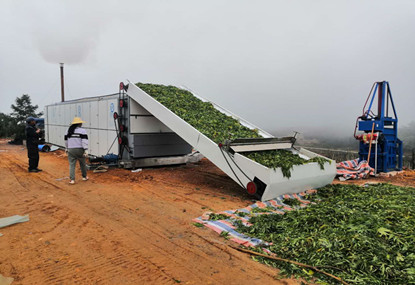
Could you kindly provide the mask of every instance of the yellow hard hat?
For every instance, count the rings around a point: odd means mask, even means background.
[[[86,123],[85,121],[81,121],[83,120],[79,117],[74,117],[73,121],[72,121],[71,125],[75,124],[79,124]]]

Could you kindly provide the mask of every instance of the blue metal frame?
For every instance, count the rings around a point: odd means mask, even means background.
[[[395,108],[390,87],[388,82],[384,81],[382,82],[376,82],[376,83],[368,109],[364,111],[363,116],[359,117],[359,122],[358,126],[360,131],[367,133],[371,133],[373,124],[374,124],[374,132],[380,134],[377,146],[373,143],[369,160],[369,165],[375,169],[375,157],[377,152],[377,172],[387,172],[397,170],[402,170],[402,161],[403,153],[402,142],[398,137],[398,119]],[[362,141],[360,141],[359,150],[359,160],[368,160],[369,144]],[[375,116],[371,110],[376,95],[378,100],[378,112]],[[394,117],[389,117],[389,100],[391,103]],[[385,111],[385,103],[386,105],[386,114]]]

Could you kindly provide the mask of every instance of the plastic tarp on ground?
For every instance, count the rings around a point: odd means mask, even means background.
[[[363,160],[359,162],[358,158],[353,160],[340,162],[336,164],[337,172],[337,177],[342,181],[350,179],[359,179],[366,178],[370,175],[374,176],[374,168],[370,167],[367,161]]]
[[[247,236],[238,232],[236,228],[233,224],[233,221],[238,220],[242,221],[243,224],[248,226],[250,225],[249,221],[250,217],[259,215],[270,214],[283,214],[287,211],[291,211],[299,208],[303,208],[312,203],[304,198],[307,195],[313,194],[317,192],[317,190],[309,190],[296,194],[287,194],[279,196],[275,199],[263,202],[257,202],[254,204],[244,208],[236,210],[229,210],[220,212],[214,214],[220,214],[229,217],[229,219],[219,220],[209,220],[209,216],[213,212],[205,212],[202,216],[195,219],[192,221],[202,224],[220,234],[226,231],[230,240],[247,247],[266,246],[270,244],[262,240]],[[283,203],[284,199],[296,199],[301,203],[300,206],[295,207]],[[268,212],[259,212],[252,209],[257,208],[264,209]]]

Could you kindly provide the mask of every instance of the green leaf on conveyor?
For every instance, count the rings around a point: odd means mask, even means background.
[[[137,83],[136,85],[159,102],[172,111],[178,116],[216,143],[223,143],[228,140],[233,140],[239,138],[257,138],[261,137],[256,129],[251,129],[242,125],[239,121],[219,111],[210,102],[205,102],[194,96],[191,92],[172,86],[168,86],[153,84]],[[273,150],[267,151],[242,153],[247,157],[269,168],[275,169],[280,168],[285,177],[291,177],[291,171],[294,165],[300,165],[312,162],[317,162],[323,170],[324,168],[324,163],[330,161],[321,157],[317,157],[307,160],[289,151],[283,150]]]

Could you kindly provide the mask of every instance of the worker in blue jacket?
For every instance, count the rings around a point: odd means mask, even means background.
[[[42,170],[38,168],[39,160],[39,152],[38,148],[40,135],[40,129],[37,129],[35,125],[36,125],[36,120],[32,117],[28,117],[26,120],[26,126],[25,130],[26,138],[26,143],[28,154],[29,164],[28,171],[32,173],[36,173],[42,171]]]
[[[82,123],[86,123],[80,118],[75,116],[64,138],[65,140],[66,150],[68,157],[70,168],[70,184],[75,184],[75,166],[77,161],[79,161],[80,166],[83,179],[81,180],[86,181],[88,180],[86,165],[86,157],[88,157],[88,137],[85,129],[82,128]]]

